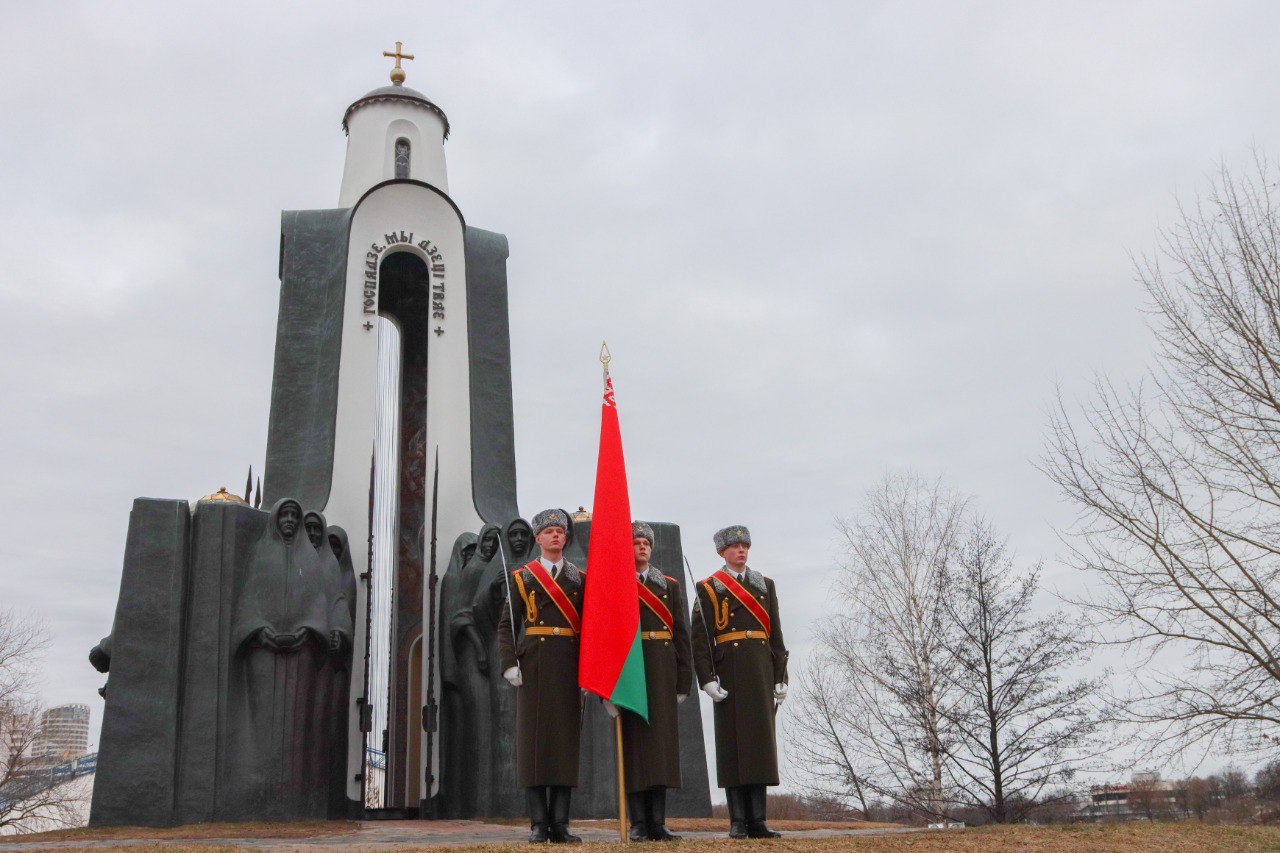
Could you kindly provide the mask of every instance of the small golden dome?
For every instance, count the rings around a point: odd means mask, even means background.
[[[228,492],[225,486],[220,488],[217,492],[205,496],[199,499],[198,503],[204,503],[208,502],[219,503],[228,503],[239,504],[248,506],[247,502],[239,496]]]
[[[591,513],[585,509],[585,507],[580,505],[576,512],[572,513],[572,517],[574,521],[587,521],[591,520]]]

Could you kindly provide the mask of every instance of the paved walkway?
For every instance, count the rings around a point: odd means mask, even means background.
[[[77,849],[169,845],[229,846],[254,850],[270,850],[274,853],[336,851],[351,853],[358,851],[486,844],[505,845],[523,845],[527,839],[528,827],[491,824],[474,821],[366,821],[359,823],[357,832],[340,835],[324,835],[308,838],[154,838],[15,842],[0,844],[0,852]],[[784,838],[825,838],[845,836],[869,836],[916,832],[921,830],[905,828],[817,830],[786,832]],[[597,824],[576,824],[572,830],[586,841],[617,842],[618,835],[616,827]],[[724,832],[680,832],[683,837],[691,839],[725,838]]]

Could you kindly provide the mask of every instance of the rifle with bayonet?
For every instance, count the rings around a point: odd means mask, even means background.
[[[437,445],[435,456],[435,469],[433,478],[428,587],[427,638],[428,670],[425,690],[427,702],[423,709],[422,725],[427,737],[424,801],[430,801],[433,795],[434,779],[434,755],[435,735],[438,728],[438,705],[435,691],[436,653],[436,599],[438,582],[437,561],[437,529],[439,473],[439,449]]]

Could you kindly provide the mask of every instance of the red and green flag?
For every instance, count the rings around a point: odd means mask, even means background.
[[[619,421],[612,383],[606,368],[600,439],[583,612],[579,681],[581,687],[647,719],[648,711],[630,509]]]

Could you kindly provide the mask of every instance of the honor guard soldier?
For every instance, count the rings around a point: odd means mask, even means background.
[[[692,624],[694,664],[701,689],[713,700],[718,782],[725,789],[730,817],[730,838],[769,838],[780,836],[766,825],[767,787],[779,784],[774,715],[787,693],[787,654],[780,624],[778,599],[774,582],[746,565],[751,539],[747,527],[731,526],[716,532],[713,543],[726,565],[697,586]]]
[[[516,719],[517,767],[519,784],[527,789],[531,826],[530,843],[582,841],[568,831],[571,792],[578,782],[580,733],[582,716],[581,693],[578,684],[579,641],[585,574],[562,556],[570,521],[562,510],[550,509],[536,514],[531,525],[542,556],[511,572],[507,607],[503,608],[498,627],[498,642],[505,679],[518,689]],[[513,614],[520,627],[518,643],[512,622]]]
[[[689,627],[679,581],[649,563],[654,543],[653,527],[638,520],[632,524],[635,567],[640,603],[640,625],[647,695],[648,721],[629,711],[621,710],[624,765],[631,841],[666,841],[679,839],[665,827],[666,789],[681,786],[677,704],[687,698],[692,682]],[[619,710],[606,701],[608,712],[615,717]]]

